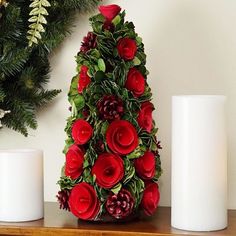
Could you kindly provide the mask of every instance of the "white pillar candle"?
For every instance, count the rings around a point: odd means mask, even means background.
[[[15,222],[25,221],[29,221],[39,219],[43,217],[43,201],[43,153],[41,150],[31,149],[22,149],[18,150],[0,150],[0,221]]]
[[[198,231],[208,231],[219,230],[227,227],[227,152],[225,118],[225,96],[207,95],[194,95],[190,96],[173,96],[172,101],[172,172],[171,181],[172,187],[171,202],[172,206],[171,215],[171,223],[173,227],[185,230]]]

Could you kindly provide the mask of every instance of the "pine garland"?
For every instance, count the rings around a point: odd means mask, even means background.
[[[58,94],[61,90],[46,90],[45,87],[49,80],[50,65],[48,59],[49,53],[61,43],[70,32],[75,13],[83,13],[93,10],[100,0],[53,0],[49,1],[45,0],[31,0],[32,2],[20,0],[14,0],[10,1],[4,0],[0,0],[0,109],[11,112],[7,114],[1,119],[2,124],[19,132],[26,136],[28,135],[28,128],[36,129],[37,125],[36,116],[36,112],[39,108],[44,106]]]

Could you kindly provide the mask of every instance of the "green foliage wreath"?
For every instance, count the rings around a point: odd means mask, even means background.
[[[36,116],[36,112],[38,108],[43,107],[58,94],[61,90],[46,90],[45,87],[49,80],[50,67],[48,57],[51,51],[58,46],[71,31],[71,27],[75,14],[87,12],[95,8],[101,0],[32,0],[28,1],[22,0],[0,0],[0,109],[3,111],[11,111],[0,117],[2,124],[19,132],[26,136],[28,135],[28,128],[36,129],[37,125]]]

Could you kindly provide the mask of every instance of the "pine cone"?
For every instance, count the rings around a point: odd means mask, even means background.
[[[98,103],[97,105],[100,117],[102,119],[110,121],[120,119],[124,112],[123,103],[121,99],[113,95],[105,95]]]
[[[70,191],[68,190],[62,190],[60,191],[59,191],[57,196],[56,196],[60,205],[60,209],[62,209],[65,210],[63,209],[70,211],[69,205],[68,202],[70,194]]]
[[[97,44],[96,39],[96,35],[92,32],[88,32],[87,37],[86,35],[83,39],[83,43],[82,41],[80,51],[84,53],[85,53],[89,50],[95,48],[96,48]]]
[[[131,214],[134,206],[134,199],[129,191],[125,189],[121,189],[118,194],[115,194],[111,193],[108,197],[107,201],[106,202],[106,209],[108,213],[112,216],[117,219],[122,219],[126,217]]]

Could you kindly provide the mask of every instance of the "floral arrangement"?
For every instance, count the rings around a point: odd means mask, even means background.
[[[146,57],[142,40],[135,32],[133,23],[124,20],[125,12],[117,5],[99,6],[100,14],[93,16],[90,20],[93,30],[84,37],[81,48],[77,55],[77,69],[78,73],[72,80],[68,96],[70,104],[71,115],[68,119],[65,130],[68,136],[64,150],[66,158],[61,177],[58,183],[60,187],[57,197],[61,208],[71,211],[77,218],[85,220],[103,220],[107,218],[117,220],[126,220],[142,211],[147,215],[152,215],[157,208],[160,196],[157,182],[162,172],[159,153],[160,145],[156,137],[157,130],[152,115],[155,106],[151,103],[152,93],[147,81]]]

